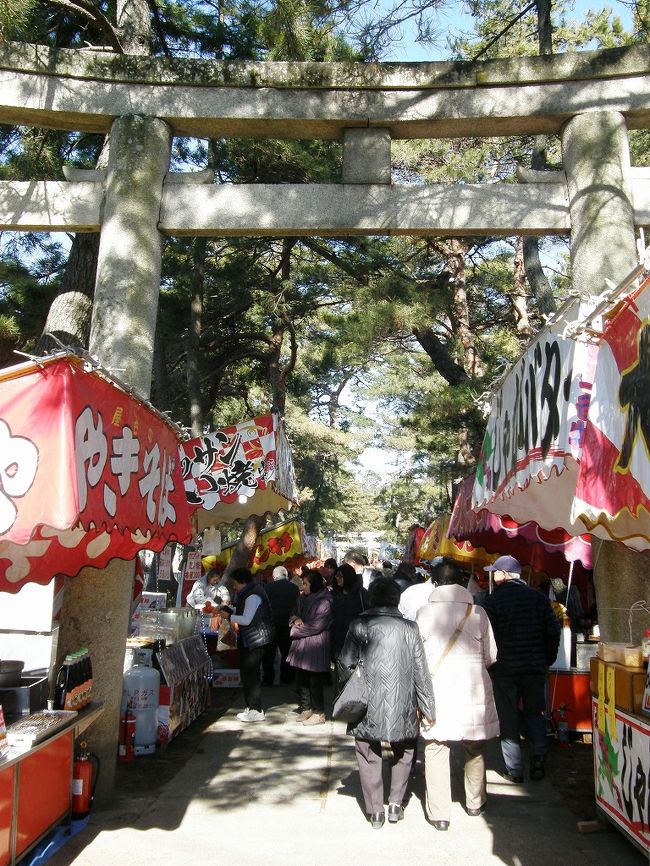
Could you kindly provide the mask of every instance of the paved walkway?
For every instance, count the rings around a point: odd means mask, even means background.
[[[267,723],[246,725],[235,718],[242,705],[238,690],[218,697],[233,704],[212,711],[158,756],[119,767],[118,779],[133,771],[128,798],[122,791],[111,808],[94,811],[88,825],[50,860],[50,866],[106,866],[110,864],[216,866],[235,863],[244,866],[384,866],[406,863],[442,866],[491,866],[498,863],[514,866],[576,866],[640,866],[648,860],[613,828],[590,834],[579,833],[573,816],[558,790],[547,780],[518,786],[504,781],[493,768],[488,773],[489,806],[483,817],[469,818],[458,801],[454,802],[451,826],[447,833],[438,832],[426,822],[423,810],[423,768],[418,761],[404,821],[375,831],[364,818],[352,739],[346,736],[343,723],[334,722],[308,729],[296,723],[291,691],[279,687],[265,690]],[[165,782],[161,759],[170,771],[179,770]],[[496,748],[490,753],[490,767],[498,767]],[[185,749],[174,750],[188,736]]]

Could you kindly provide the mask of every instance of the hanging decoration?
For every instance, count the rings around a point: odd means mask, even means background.
[[[572,510],[572,522],[582,521],[594,535],[619,541],[636,550],[650,549],[650,278],[646,278],[638,287],[627,295],[610,313],[600,344],[582,458]]]

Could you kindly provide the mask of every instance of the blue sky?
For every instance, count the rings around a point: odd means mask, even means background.
[[[417,32],[414,23],[407,23],[403,28],[403,36],[400,42],[395,42],[390,53],[385,59],[400,62],[434,60],[442,60],[448,58],[447,41],[447,33],[458,35],[472,30],[472,19],[462,11],[465,4],[458,2],[437,13],[440,35],[439,44],[429,45],[420,45],[415,42]],[[631,26],[632,17],[629,7],[621,0],[611,0],[607,2],[583,0],[576,0],[571,4],[567,4],[568,13],[567,18],[582,21],[587,10],[600,10],[606,8],[622,20],[625,26]],[[376,9],[387,8],[392,4],[391,0],[379,0]],[[521,9],[526,4],[522,0]]]

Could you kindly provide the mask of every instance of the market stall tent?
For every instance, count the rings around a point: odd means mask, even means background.
[[[169,540],[187,543],[191,537],[188,505],[184,493],[178,454],[179,430],[153,408],[128,393],[90,360],[64,354],[0,370],[0,591],[16,592],[25,582],[48,583],[56,573],[74,577],[86,565],[101,569],[114,558],[132,560],[140,549],[161,550]]]
[[[473,474],[463,480],[459,485],[447,534],[458,542],[464,540],[493,554],[514,556],[522,565],[530,567],[533,571],[545,573],[552,577],[568,576],[572,563],[580,563],[581,568],[590,569],[592,564],[591,543],[589,536],[571,536],[564,529],[545,530],[532,520],[521,524],[504,515],[495,514],[485,509],[477,511],[472,508],[472,491],[475,478]]]
[[[253,574],[271,569],[277,565],[283,564],[288,567],[295,567],[318,557],[313,537],[306,535],[303,523],[295,520],[288,520],[264,529],[259,534],[257,545],[252,551],[249,568]],[[215,562],[225,567],[232,557],[235,544],[225,546],[221,553],[215,557]]]
[[[550,530],[561,528],[571,535],[581,535],[589,530],[580,519],[572,517],[572,503],[576,488],[596,360],[596,346],[587,338],[577,340],[567,334],[570,327],[585,317],[593,308],[593,301],[576,299],[569,302],[540,333],[506,375],[492,398],[481,454],[477,465],[472,496],[472,508],[476,511],[483,509],[508,517],[520,524],[533,521],[542,528]]]
[[[620,542],[637,550],[650,549],[650,276],[618,303],[607,317],[607,321],[599,346],[596,370],[589,408],[581,463],[571,515],[573,522],[581,521],[594,534]]]
[[[450,523],[450,515],[446,513],[434,519],[425,532],[420,543],[418,554],[420,560],[430,560],[439,556],[448,556],[465,568],[471,570],[481,568],[492,563],[498,555],[494,555],[467,539],[460,539],[451,534]]]

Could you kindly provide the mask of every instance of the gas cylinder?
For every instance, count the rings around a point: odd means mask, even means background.
[[[98,775],[98,759],[87,751],[86,742],[82,741],[73,765],[72,792],[72,817],[76,819],[85,817],[89,813]]]
[[[124,696],[135,718],[136,725],[135,729],[134,750],[136,755],[150,754],[155,752],[155,748],[157,736],[160,683],[160,675],[159,671],[144,663],[147,659],[145,655],[136,656],[137,660],[124,674],[123,681]]]

